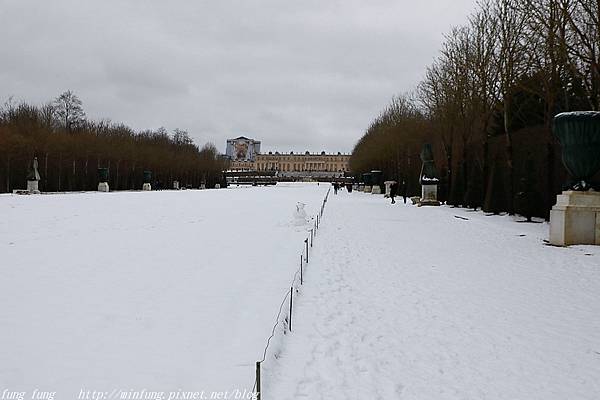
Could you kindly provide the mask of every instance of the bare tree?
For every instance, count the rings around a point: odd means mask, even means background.
[[[511,123],[513,117],[512,112],[514,95],[520,78],[529,70],[526,63],[528,47],[526,43],[525,28],[529,16],[519,8],[519,0],[496,0],[492,8],[498,23],[498,48],[496,61],[499,67],[499,80],[502,105],[503,125],[506,142],[506,153],[508,168],[509,187],[508,189],[509,213],[514,213],[513,199],[514,195],[514,180],[513,143]]]
[[[589,107],[594,110],[600,110],[600,0],[560,0],[560,4],[563,15],[568,24],[572,39],[566,43],[570,58],[572,69],[579,77],[585,89]]]
[[[85,120],[85,114],[83,109],[81,100],[72,92],[68,90],[55,99],[54,104],[56,114],[62,126],[69,132],[73,129],[80,126]]]

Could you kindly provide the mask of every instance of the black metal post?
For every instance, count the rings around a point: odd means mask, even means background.
[[[308,239],[309,238],[305,239],[306,249],[306,263],[310,262],[309,261],[309,250]]]
[[[292,313],[293,295],[293,287],[291,287],[290,290],[290,303],[289,322],[289,327],[290,333],[292,330]]]
[[[257,397],[256,398],[257,400],[261,400],[261,378],[260,374],[261,372],[260,367],[261,363],[262,362],[258,361],[256,363],[256,393]]]

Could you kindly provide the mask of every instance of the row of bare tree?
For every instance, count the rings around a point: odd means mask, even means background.
[[[173,180],[179,180],[181,184],[197,187],[203,182],[210,187],[221,180],[225,165],[214,145],[206,144],[201,150],[194,144],[186,131],[176,129],[171,135],[163,128],[152,131],[135,132],[127,126],[106,121],[98,122],[87,120],[80,101],[71,91],[64,93],[52,102],[41,106],[33,106],[25,103],[15,104],[10,100],[0,111],[0,191],[6,192],[26,187],[26,178],[33,158],[37,156],[41,178],[39,185],[42,191],[94,190],[98,183],[97,167],[109,168],[109,186],[116,190],[141,189],[144,170],[152,171],[154,183],[159,187],[171,188]]]
[[[560,112],[578,110],[600,110],[600,0],[482,0],[466,25],[452,29],[445,39],[440,55],[426,70],[425,77],[414,92],[394,100],[370,126],[355,147],[351,161],[351,169],[358,173],[372,169],[383,169],[389,178],[408,178],[416,192],[419,164],[416,160],[421,145],[428,141],[435,145],[438,165],[444,182],[442,194],[450,204],[474,207],[483,206],[491,211],[521,212],[522,197],[535,202],[528,212],[546,216],[565,177],[560,161],[560,150],[552,132],[552,118]]]

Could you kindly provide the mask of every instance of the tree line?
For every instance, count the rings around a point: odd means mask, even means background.
[[[567,177],[560,161],[560,148],[552,133],[552,119],[559,112],[600,109],[600,0],[482,0],[465,25],[453,28],[446,36],[439,55],[424,72],[424,78],[413,92],[396,97],[370,125],[356,145],[350,162],[352,170],[358,174],[374,169],[382,169],[386,178],[407,179],[411,193],[417,194],[420,165],[418,154],[423,143],[433,143],[440,175],[442,199],[452,205],[484,209],[496,213],[503,211],[546,217]]]
[[[181,185],[199,187],[202,182],[209,187],[221,181],[225,165],[215,146],[209,143],[200,148],[194,144],[187,131],[176,129],[171,133],[163,128],[138,132],[121,123],[115,123],[108,120],[94,121],[87,119],[80,99],[70,91],[66,91],[51,102],[38,106],[22,103],[17,104],[10,99],[0,110],[0,191],[7,192],[26,187],[26,178],[33,158],[37,156],[41,178],[39,186],[42,191],[62,191],[95,190],[98,184],[97,168],[108,168],[110,190],[141,189],[144,170],[152,171],[154,187],[171,188],[173,180],[179,180]]]

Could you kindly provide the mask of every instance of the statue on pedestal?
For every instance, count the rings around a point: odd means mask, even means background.
[[[40,192],[38,186],[38,184],[41,179],[40,175],[38,171],[38,164],[37,157],[34,157],[33,161],[28,173],[27,178],[27,189],[29,193],[39,194]]]
[[[427,205],[436,206],[441,205],[437,198],[437,191],[439,180],[435,166],[432,147],[431,144],[424,144],[420,156],[423,163],[420,176],[420,182],[422,186],[422,197],[419,206]]]

